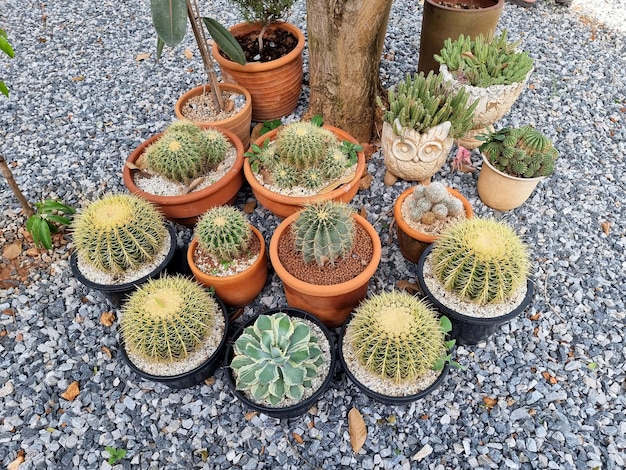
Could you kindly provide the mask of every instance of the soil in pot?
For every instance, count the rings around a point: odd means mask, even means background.
[[[184,118],[197,122],[221,121],[229,118],[235,115],[243,109],[246,103],[245,95],[223,90],[222,95],[224,103],[224,109],[220,111],[216,108],[211,95],[209,92],[190,97],[181,108],[181,112]]]
[[[297,47],[298,39],[288,31],[281,29],[275,29],[271,30],[267,29],[263,37],[263,50],[259,52],[258,32],[252,32],[236,37],[244,52],[247,62],[267,62],[278,59],[286,55]]]

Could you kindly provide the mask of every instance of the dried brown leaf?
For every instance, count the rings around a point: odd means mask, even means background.
[[[350,442],[353,450],[356,454],[362,449],[367,437],[367,430],[365,422],[361,414],[357,409],[353,407],[348,414],[348,427],[350,438]]]
[[[107,327],[111,327],[114,322],[116,318],[114,313],[110,312],[105,312],[101,314],[100,319],[100,323],[105,326]]]
[[[244,204],[243,208],[243,212],[246,214],[252,214],[254,211],[257,205],[257,201],[253,199],[253,200],[248,201]]]
[[[21,242],[16,240],[12,244],[4,246],[3,252],[3,256],[9,260],[13,260],[17,258],[21,254],[22,250]]]
[[[106,355],[108,359],[112,359],[112,354],[109,348],[103,346],[102,348],[101,346],[101,351]]]
[[[188,59],[191,60],[193,58],[193,54],[191,50],[187,48],[186,48],[184,52],[184,56]]]
[[[528,317],[531,321],[536,321],[540,319],[541,317],[540,313],[537,313]]]
[[[82,75],[78,75],[80,76],[76,76],[72,78],[71,77],[71,81],[75,82],[82,81],[86,78]]]
[[[31,257],[35,257],[39,255],[40,254],[40,250],[36,248],[32,247],[33,248],[30,248],[25,252],[27,256]]]
[[[418,284],[409,282],[410,281],[404,280],[400,280],[396,282],[396,287],[401,290],[404,290],[413,295],[417,293],[420,294],[421,290]]]
[[[365,174],[361,179],[359,185],[359,189],[362,190],[368,190],[371,186],[373,179],[372,175],[368,174]]]
[[[603,221],[605,222],[602,222],[601,227],[603,231],[606,235],[609,235],[611,227],[611,223],[607,221]]]
[[[65,392],[60,395],[62,398],[68,401],[72,401],[78,396],[80,392],[79,383],[78,381],[73,381],[68,387]]]
[[[17,454],[17,455],[16,459],[15,459],[7,465],[7,470],[17,470],[20,466],[25,460],[25,451],[22,449],[20,449]]]
[[[245,419],[248,421],[250,421],[253,417],[257,415],[259,413],[256,411],[250,411],[245,414]]]
[[[483,402],[486,409],[491,410],[497,403],[497,399],[489,397],[483,397]]]
[[[135,59],[137,60],[135,61],[141,61],[146,60],[151,57],[151,53],[147,52],[146,53],[142,53],[137,55]]]
[[[301,435],[295,432],[293,432],[292,435],[295,441],[299,444],[303,444],[304,441]]]

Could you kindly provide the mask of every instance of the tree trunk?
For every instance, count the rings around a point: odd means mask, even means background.
[[[309,59],[309,72],[310,98],[308,116],[321,115],[325,123],[334,125],[350,133],[360,142],[369,142],[372,136],[374,120],[376,115],[376,96],[382,89],[379,76],[379,67],[392,0],[306,0]]]

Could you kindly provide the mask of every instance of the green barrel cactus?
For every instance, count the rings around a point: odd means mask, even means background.
[[[305,262],[309,263],[315,261],[320,267],[328,263],[333,264],[335,260],[348,254],[351,250],[354,242],[355,224],[352,208],[345,203],[329,201],[311,203],[300,211],[298,216],[291,226],[295,237],[295,249],[302,254]]]
[[[426,372],[435,368],[439,359],[446,355],[445,336],[436,313],[422,301],[403,291],[392,291],[376,294],[359,305],[353,315],[346,332],[345,341],[351,345],[359,362],[372,373],[399,383],[419,378]]]
[[[331,146],[337,145],[337,140],[332,132],[309,121],[301,121],[292,123],[283,127],[277,134],[275,143],[277,153],[282,161],[284,161],[300,172],[301,171],[320,164]]]
[[[462,299],[483,305],[505,301],[526,283],[530,267],[529,255],[526,245],[507,223],[491,219],[472,218],[463,220],[443,232],[439,240],[435,243],[430,256],[430,263],[436,277],[447,290],[455,293]]]
[[[106,273],[119,273],[138,268],[150,262],[162,249],[168,235],[165,219],[155,206],[149,202],[129,194],[107,195],[91,203],[83,212],[76,216],[73,225],[73,240],[77,251],[83,261]]]
[[[120,323],[120,333],[128,353],[154,363],[171,363],[184,359],[202,347],[212,330],[219,307],[217,301],[202,287],[190,279],[180,276],[165,276],[158,279],[150,281],[136,290],[124,305]]]
[[[298,318],[291,318],[283,312],[278,312],[271,315],[260,315],[253,325],[246,327],[241,336],[234,342],[234,356],[230,365],[234,373],[237,390],[248,391],[256,402],[264,401],[276,407],[283,399],[301,400],[306,389],[311,387],[312,379],[318,375],[318,371],[324,360],[318,337],[313,334],[308,324]]]
[[[252,235],[252,230],[247,219],[242,211],[232,206],[219,206],[210,209],[204,214],[198,222],[196,228],[196,234],[199,246],[204,250],[225,261],[230,261],[243,253],[247,248],[250,242]]]
[[[203,129],[192,123],[178,122],[169,126],[158,140],[147,148],[145,152],[145,158],[149,168],[166,178],[180,182],[187,182],[201,176],[214,169],[224,160],[231,145],[225,135],[215,128]]]

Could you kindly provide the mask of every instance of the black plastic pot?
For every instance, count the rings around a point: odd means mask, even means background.
[[[432,249],[432,246],[424,251],[418,263],[417,276],[418,283],[425,297],[433,306],[438,311],[443,315],[447,316],[452,322],[452,330],[449,335],[457,340],[457,345],[471,345],[476,344],[494,334],[501,325],[509,321],[523,312],[529,305],[532,299],[534,292],[534,284],[532,280],[527,280],[527,291],[525,296],[521,303],[509,313],[496,317],[486,318],[469,316],[454,310],[442,304],[432,293],[428,288],[424,280],[423,271],[423,266],[425,261]]]
[[[212,376],[221,364],[223,360],[227,342],[229,327],[229,317],[225,305],[219,298],[215,298],[224,317],[225,324],[224,329],[224,335],[216,351],[203,363],[199,366],[185,373],[172,376],[161,376],[148,373],[138,368],[130,359],[126,351],[123,341],[120,341],[119,350],[123,360],[135,374],[146,380],[157,382],[161,383],[173,389],[178,389],[189,388],[199,384],[208,378]]]
[[[120,307],[128,296],[140,285],[146,282],[150,279],[158,277],[173,261],[176,252],[177,242],[176,231],[173,225],[168,224],[168,230],[170,235],[171,243],[170,249],[165,258],[152,272],[130,283],[109,285],[96,283],[89,280],[81,273],[78,267],[77,256],[76,252],[72,253],[70,260],[70,267],[75,278],[84,285],[90,289],[99,291],[116,307]]]
[[[292,317],[302,318],[314,323],[321,329],[329,344],[331,357],[329,371],[322,385],[309,397],[297,404],[291,406],[280,408],[274,408],[261,405],[251,400],[242,392],[236,389],[235,379],[230,368],[230,364],[232,360],[234,353],[233,347],[234,343],[241,335],[244,329],[254,323],[258,317],[258,314],[247,320],[234,334],[231,341],[228,342],[226,350],[224,365],[225,377],[226,381],[237,398],[250,408],[254,410],[275,418],[284,419],[292,418],[303,414],[318,401],[319,397],[326,391],[332,379],[336,363],[336,350],[333,338],[329,330],[321,321],[311,314],[303,310],[290,307],[284,307],[282,308],[274,308],[266,311],[262,315],[270,315],[279,312],[283,312]]]
[[[352,317],[352,314],[342,326],[338,342],[339,358],[342,368],[352,383],[362,392],[369,397],[386,405],[403,405],[411,403],[430,394],[438,387],[447,375],[449,371],[449,365],[446,364],[433,384],[416,394],[404,396],[393,396],[381,394],[369,388],[356,379],[350,370],[345,360],[343,353],[343,341],[347,327]]]

